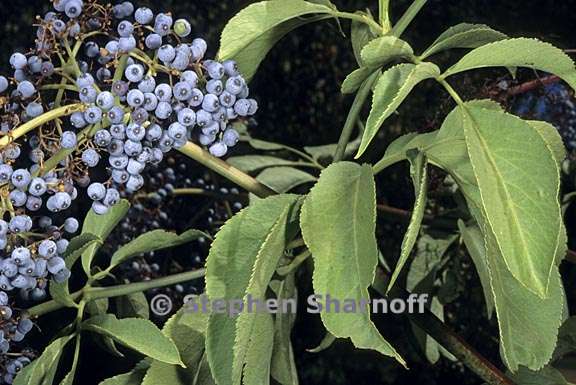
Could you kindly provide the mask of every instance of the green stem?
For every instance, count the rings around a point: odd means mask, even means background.
[[[190,281],[201,278],[205,276],[205,269],[200,269],[192,271],[176,274],[169,276],[147,281],[106,287],[99,287],[85,288],[84,295],[87,301],[105,298],[110,298],[132,294],[138,292],[143,292],[148,290],[162,287],[171,286],[181,283]]]
[[[170,193],[174,196],[199,195],[201,195],[219,199],[236,200],[245,198],[246,194],[242,195],[236,194],[227,194],[221,193],[217,191],[212,191],[206,190],[202,188],[178,188],[180,189],[175,189]]]
[[[385,33],[382,26],[373,19],[365,15],[358,14],[345,12],[337,12],[337,11],[333,13],[334,16],[351,20],[355,20],[368,25],[376,32],[380,34],[380,35],[384,35]]]
[[[391,23],[390,19],[389,10],[390,0],[379,0],[379,13],[380,23],[382,27],[386,34],[391,28]]]
[[[48,122],[61,117],[69,115],[75,112],[82,111],[85,107],[85,105],[81,103],[77,103],[61,107],[47,112],[23,124],[11,131],[9,135],[6,135],[0,138],[0,149],[2,149],[13,141],[23,136],[38,127]]]
[[[77,87],[73,85],[63,84],[47,84],[49,85],[44,85],[40,87],[40,90],[66,90],[75,92],[79,92]]]
[[[463,101],[457,92],[454,89],[445,79],[441,78],[437,78],[436,80],[443,86],[454,100],[455,100],[457,104],[462,105],[465,103]]]
[[[391,156],[385,157],[376,163],[373,167],[373,172],[375,175],[381,172],[388,167],[405,159],[406,158],[405,154],[402,153]]]
[[[71,299],[76,300],[83,296],[86,303],[87,302],[98,299],[116,297],[141,292],[152,289],[170,286],[204,277],[205,273],[205,268],[193,271],[176,274],[170,276],[142,282],[119,285],[101,288],[87,288],[75,292],[71,294]],[[54,300],[51,300],[35,306],[27,310],[28,315],[32,317],[38,317],[43,315],[63,308],[64,306]]]
[[[369,95],[373,85],[379,77],[380,71],[375,71],[364,83],[357,94],[351,108],[339,139],[336,150],[334,154],[334,162],[341,161],[344,157],[346,149],[351,137],[353,129],[360,113]]]
[[[392,29],[392,36],[400,37],[413,20],[418,14],[427,2],[429,0],[415,0]]]
[[[258,196],[264,198],[272,195],[276,195],[276,192],[258,181],[254,178],[230,165],[224,161],[215,157],[197,145],[189,141],[187,144],[180,148],[178,150],[185,155],[193,159],[246,190],[253,193]]]

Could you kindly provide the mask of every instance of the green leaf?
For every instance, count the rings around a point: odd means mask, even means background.
[[[462,23],[450,28],[440,35],[424,53],[419,57],[422,59],[443,51],[456,48],[476,48],[489,43],[509,38],[506,35],[493,29],[486,25],[480,24],[474,24]]]
[[[244,298],[248,291],[258,294],[265,287],[277,267],[277,263],[282,254],[275,255],[283,245],[282,239],[286,236],[280,232],[289,212],[299,197],[294,195],[279,195],[257,201],[231,218],[219,231],[213,243],[207,260],[206,281],[206,292],[211,300],[219,299],[230,300]],[[208,361],[215,379],[220,385],[235,384],[239,383],[242,367],[245,362],[242,351],[247,346],[240,346],[239,341],[252,334],[251,330],[242,330],[242,337],[237,337],[240,331],[237,327],[237,317],[231,317],[227,314],[214,313],[210,316],[206,342]]]
[[[364,66],[373,67],[381,67],[394,60],[404,58],[408,58],[412,57],[414,53],[411,46],[406,42],[394,36],[383,36],[369,42],[361,51],[361,56]]]
[[[116,302],[117,316],[120,318],[128,318],[133,317],[147,319],[149,318],[149,304],[147,299],[143,292],[140,292],[135,293],[119,297],[116,298]]]
[[[296,318],[296,314],[291,312],[281,313],[276,314],[274,327],[275,331],[274,337],[271,368],[271,375],[276,381],[282,385],[298,385],[298,374],[295,362],[291,339],[291,333]],[[297,300],[297,293],[294,274],[288,274],[284,280],[271,282],[271,286],[279,300]],[[278,282],[277,288],[272,283]]]
[[[98,215],[92,210],[90,210],[85,219],[83,224],[82,233],[90,233],[98,236],[101,240],[105,240],[115,227],[124,217],[127,213],[130,206],[127,200],[121,200],[119,203],[111,207],[105,215]],[[90,276],[90,270],[92,262],[100,245],[101,244],[94,244],[82,253],[82,265],[86,274]]]
[[[73,335],[68,335],[55,340],[48,345],[40,357],[39,357],[21,371],[15,379],[13,383],[15,385],[29,385],[52,384],[60,358],[66,345],[73,337]]]
[[[149,364],[147,360],[143,360],[131,371],[127,373],[116,376],[105,380],[98,385],[140,385],[143,379],[150,364]]]
[[[86,305],[86,311],[91,315],[97,315],[106,314],[108,310],[109,306],[109,302],[108,298],[101,298],[95,300],[89,301]]]
[[[520,364],[534,370],[538,370],[548,363],[553,353],[558,332],[562,319],[564,304],[564,292],[559,273],[556,269],[551,276],[548,297],[543,299],[532,292],[518,282],[512,275],[505,264],[499,250],[494,235],[488,230],[484,218],[487,216],[472,206],[475,219],[482,223],[481,228],[485,238],[486,252],[491,281],[491,286],[500,328],[501,354],[508,368],[513,371],[517,371]]]
[[[313,256],[315,265],[313,277],[314,292],[323,295],[329,294],[334,299],[343,299],[365,300],[369,298],[368,288],[373,281],[378,260],[378,250],[375,235],[376,206],[375,185],[371,168],[367,165],[362,166],[349,162],[337,162],[323,171],[317,184],[312,188],[303,205],[301,216],[301,226],[304,239]],[[335,336],[341,338],[350,338],[356,347],[375,350],[385,355],[393,357],[403,364],[403,360],[390,344],[382,337],[370,318],[367,304],[362,311],[347,313],[338,313],[322,312],[321,317],[326,329]]]
[[[66,266],[70,270],[85,251],[94,246],[102,245],[99,237],[89,233],[84,233],[74,238],[70,243],[69,247],[64,255]],[[49,291],[52,298],[59,303],[66,307],[76,307],[76,304],[70,294],[68,280],[60,283],[52,280],[49,285]]]
[[[344,94],[351,94],[357,91],[368,77],[375,72],[381,70],[370,67],[360,67],[352,72],[346,77],[341,86],[341,92]]]
[[[255,333],[250,340],[246,353],[245,359],[246,363],[243,370],[242,382],[244,385],[261,384],[269,384],[271,373],[271,361],[274,343],[274,322],[271,314],[267,313],[257,314],[253,320],[253,329]],[[240,327],[238,331],[243,331]],[[236,347],[241,346],[237,344]]]
[[[208,236],[199,230],[191,229],[179,235],[159,229],[145,233],[123,246],[113,254],[110,264],[110,268],[113,268],[133,257],[149,252],[162,249],[174,247],[187,243],[202,237]]]
[[[558,230],[561,225],[561,214],[558,199],[560,184],[560,177],[558,167],[551,151],[542,137],[531,125],[514,116],[498,111],[484,109],[471,105],[466,105],[461,112],[468,151],[480,192],[482,208],[487,217],[487,229],[493,233],[506,265],[514,277],[529,289],[544,299],[547,295],[549,282],[555,262],[556,249],[558,244]]]
[[[424,80],[438,76],[440,72],[439,68],[433,64],[424,62],[417,65],[411,64],[400,64],[391,68],[383,73],[378,81],[374,92],[371,111],[366,126],[361,145],[356,157],[360,157],[365,151],[386,119],[397,109],[416,85]]]
[[[401,247],[401,253],[396,266],[389,283],[388,287],[388,291],[393,287],[403,267],[407,261],[417,240],[425,211],[428,178],[427,167],[427,162],[424,153],[419,152],[409,156],[411,167],[410,172],[414,187],[416,199],[413,211],[408,228],[404,237]]]
[[[303,184],[314,182],[318,179],[310,174],[301,170],[289,167],[273,167],[263,170],[256,178],[257,180],[269,187],[278,193],[283,193],[288,192],[294,188]],[[251,195],[251,199],[258,199],[255,195]]]
[[[351,24],[351,40],[354,54],[359,66],[362,67],[363,64],[361,56],[361,52],[364,47],[371,41],[376,38],[368,25],[357,20],[353,20]],[[361,12],[357,12],[357,14],[364,14]]]
[[[165,337],[159,329],[151,322],[147,320],[134,318],[119,319],[110,314],[93,317],[82,324],[83,329],[101,334],[112,338],[116,341],[129,348],[137,351],[153,359],[171,364],[182,364],[177,348],[171,340]]]
[[[244,382],[248,384],[263,383],[262,378],[269,378],[270,364],[272,352],[274,329],[272,321],[269,314],[257,314],[253,312],[244,311],[238,317],[236,324],[236,336],[234,345],[233,380],[240,379],[243,365],[245,377],[249,376],[255,380],[250,381],[246,377]],[[284,253],[286,242],[288,219],[292,206],[288,205],[284,210],[270,230],[256,257],[249,283],[245,289],[244,296],[249,296],[253,299],[263,301],[269,284]],[[270,340],[267,344],[261,338],[266,338]]]
[[[551,366],[546,366],[538,371],[532,371],[522,366],[517,373],[511,375],[511,380],[518,385],[570,385],[561,372]]]
[[[458,224],[463,240],[470,255],[473,261],[480,279],[486,303],[487,313],[489,319],[491,317],[494,311],[494,300],[491,289],[490,276],[483,235],[478,227],[466,227],[464,223],[460,220]]]
[[[319,344],[319,345],[314,348],[310,349],[307,349],[307,352],[314,353],[318,353],[323,351],[329,348],[336,341],[336,337],[328,331]]]
[[[447,238],[433,238],[428,234],[424,234],[418,239],[416,255],[411,264],[407,275],[406,284],[406,288],[412,292],[416,286],[432,272],[436,271],[438,267],[440,267],[445,260],[444,256],[447,250],[457,238],[457,236],[451,236]]]
[[[287,147],[283,145],[278,143],[270,142],[258,139],[250,138],[248,142],[250,146],[252,146],[254,149],[266,151],[276,151],[283,150]]]
[[[527,121],[527,123],[534,127],[541,136],[548,146],[550,150],[553,154],[557,163],[559,169],[561,167],[562,163],[566,157],[566,149],[563,142],[562,138],[559,133],[557,129],[552,125],[546,122],[542,121]]]
[[[337,147],[337,144],[326,144],[328,145],[312,146],[308,146],[303,149],[309,154],[317,161],[324,159],[332,159]],[[346,148],[344,157],[347,158],[352,157],[359,147],[361,140],[361,135],[355,139],[349,142]]]
[[[228,158],[227,162],[231,165],[245,172],[249,173],[270,167],[285,166],[312,166],[308,163],[288,160],[271,156],[257,155],[245,155],[243,156],[236,156]]]
[[[576,69],[571,58],[562,51],[550,44],[535,39],[523,38],[514,38],[487,44],[475,49],[466,55],[457,63],[447,70],[442,76],[445,77],[473,69],[491,67],[524,67],[551,73],[561,78],[574,89],[576,89]]]
[[[240,70],[244,75],[246,79],[251,79],[261,62],[273,46],[285,35],[294,29],[307,23],[329,17],[335,11],[330,7],[300,0],[270,0],[249,5],[232,18],[225,27],[221,35],[220,50],[217,57],[221,60],[234,59],[238,63]],[[303,17],[314,15],[317,17]]]
[[[158,361],[153,361],[141,385],[172,384],[192,384],[197,376],[204,353],[205,336],[208,318],[209,314],[202,312],[192,312],[184,307],[167,321],[162,332],[167,337],[174,341],[182,358],[185,368]]]
[[[558,342],[554,354],[554,360],[561,358],[568,354],[576,351],[576,315],[567,319],[560,328],[558,338]]]

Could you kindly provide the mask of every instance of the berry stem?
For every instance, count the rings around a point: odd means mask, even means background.
[[[6,135],[0,138],[0,149],[3,149],[13,141],[23,136],[38,127],[46,123],[64,116],[68,116],[75,112],[81,111],[85,108],[85,104],[80,103],[60,107],[45,113],[23,124],[11,131],[9,135]]]
[[[189,141],[186,145],[178,149],[181,153],[193,159],[246,190],[260,197],[265,197],[273,195],[277,193],[254,178],[220,159],[213,156],[199,146]]]
[[[360,113],[369,95],[373,85],[379,77],[380,71],[375,71],[365,82],[361,87],[355,98],[340,136],[334,156],[334,162],[341,161],[344,157],[346,148],[348,144],[354,127]]]

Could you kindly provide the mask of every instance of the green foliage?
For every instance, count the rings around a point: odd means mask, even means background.
[[[52,384],[57,370],[59,360],[63,352],[63,350],[72,338],[72,336],[65,336],[57,339],[50,343],[39,358],[22,370],[14,381],[14,385],[29,385]]]
[[[286,34],[296,28],[310,22],[322,19],[322,15],[329,15],[333,13],[334,9],[325,5],[299,0],[273,0],[259,2],[248,6],[229,21],[221,35],[221,44],[218,56],[220,60],[232,59],[236,60],[242,73],[249,79],[254,75],[260,63],[272,47]],[[303,16],[317,15],[307,18]]]
[[[106,239],[111,232],[126,214],[130,206],[127,200],[123,200],[111,208],[105,215],[98,215],[91,210],[83,221],[82,233],[94,234],[100,238],[100,240]],[[94,244],[82,253],[82,265],[87,275],[91,276],[91,265],[99,246],[100,245]]]
[[[396,59],[411,58],[414,53],[411,46],[403,40],[393,36],[384,36],[373,40],[364,46],[361,52],[362,64],[369,67],[380,67],[385,65]]]
[[[371,110],[368,119],[360,148],[356,156],[357,158],[363,154],[371,142],[386,119],[392,115],[410,93],[417,84],[427,79],[433,78],[440,75],[440,69],[434,64],[425,62],[417,64],[399,64],[384,72],[379,79],[375,87]]]
[[[229,300],[243,298],[250,293],[255,293],[257,297],[263,295],[262,286],[267,284],[271,278],[282,255],[286,235],[279,230],[286,228],[292,210],[299,197],[295,195],[281,195],[257,201],[236,215],[223,226],[217,235],[210,251],[207,263],[206,282],[206,291],[209,298]],[[239,327],[240,319],[233,318],[226,314],[212,313],[209,320],[206,345],[208,361],[215,379],[220,384],[238,384],[245,364],[247,368],[253,367],[257,362],[247,362],[253,357],[246,352],[248,345],[239,346],[238,341],[249,343],[253,332],[251,323],[258,320],[242,318],[242,324],[248,324],[248,330]]]
[[[409,43],[399,38],[427,1],[415,0],[395,25],[391,26],[388,0],[379,1],[379,22],[368,12],[340,12],[330,1],[272,0],[252,3],[230,20],[222,33],[219,60],[236,59],[242,72],[251,78],[268,52],[285,34],[302,25],[321,20],[351,19],[351,45],[359,66],[342,82],[342,93],[357,93],[338,144],[305,147],[304,152],[286,145],[256,139],[244,132],[241,140],[265,154],[230,157],[226,162],[258,180],[234,170],[236,181],[244,179],[247,186],[261,183],[279,194],[265,199],[251,195],[250,205],[222,225],[211,247],[206,266],[206,292],[209,300],[240,300],[245,307],[248,300],[297,299],[299,268],[312,269],[312,264],[302,264],[311,255],[313,260],[312,285],[316,294],[342,300],[353,299],[362,308],[352,312],[321,312],[320,317],[327,334],[313,353],[326,349],[338,338],[349,338],[356,348],[373,350],[407,364],[371,321],[368,305],[358,302],[370,299],[369,288],[399,287],[399,277],[416,246],[406,277],[406,290],[433,297],[427,308],[442,322],[445,304],[455,298],[450,272],[445,269],[451,255],[447,250],[460,236],[479,274],[489,319],[496,310],[502,359],[517,384],[567,384],[552,364],[576,348],[574,318],[566,319],[564,292],[558,269],[566,251],[567,238],[558,200],[560,189],[560,168],[566,154],[557,130],[548,123],[523,120],[504,111],[496,102],[485,100],[464,101],[446,80],[451,76],[473,69],[493,67],[523,67],[555,74],[575,89],[576,71],[573,61],[560,50],[536,39],[511,38],[482,24],[460,24],[445,31],[418,57]],[[155,250],[178,246],[208,235],[192,229],[179,235],[159,229],[142,235],[117,250],[105,270],[97,272],[93,265],[100,246],[128,211],[129,203],[124,200],[104,215],[87,214],[81,235],[72,240],[65,256],[68,269],[80,258],[88,280],[84,289],[71,294],[67,282],[49,286],[54,301],[39,308],[74,307],[78,316],[15,381],[15,385],[53,384],[64,348],[73,337],[78,338],[72,368],[61,383],[71,385],[77,365],[80,337],[85,330],[99,335],[107,348],[118,355],[117,342],[147,357],[131,372],[105,380],[101,385],[209,384],[228,385],[278,383],[288,385],[299,384],[291,338],[296,315],[243,311],[232,316],[223,312],[193,313],[181,308],[160,330],[149,319],[148,303],[142,291],[153,286],[145,282],[109,288],[99,286],[115,267],[133,257]],[[437,132],[403,135],[383,150],[383,158],[373,166],[340,160],[345,156],[364,156],[386,122],[422,81],[435,80],[458,103]],[[374,175],[391,165],[408,159],[415,195],[414,207],[394,270],[389,275],[376,238],[376,185]],[[436,238],[421,230],[426,207],[429,166],[441,167],[455,183],[454,200],[460,205],[451,232]],[[428,360],[435,364],[441,356],[455,360],[427,331],[413,323],[412,329]],[[438,65],[424,60],[451,49],[472,49],[442,74]],[[372,92],[372,101],[364,130],[362,123],[364,103]],[[285,194],[293,189],[315,183],[305,196]],[[223,172],[225,165],[207,156],[203,163]],[[108,314],[110,297],[115,297],[117,315]],[[361,129],[356,140],[349,140],[357,124]],[[172,276],[157,285],[173,285]],[[85,321],[85,312],[93,316]]]
[[[388,288],[389,291],[396,281],[404,265],[407,261],[416,242],[425,212],[427,187],[428,179],[427,164],[424,153],[420,152],[407,154],[410,162],[411,168],[410,172],[415,190],[416,199],[411,219],[402,244],[400,257],[391,278]]]
[[[182,358],[185,367],[154,360],[146,372],[141,385],[154,385],[162,383],[173,385],[181,384],[200,385],[209,385],[214,383],[211,378],[199,382],[199,376],[203,367],[202,363],[205,356],[205,338],[208,318],[209,314],[202,312],[190,312],[185,306],[167,321],[162,331],[164,335],[174,341]]]
[[[170,364],[183,364],[178,351],[173,341],[168,338],[150,321],[138,318],[132,318],[118,319],[114,316],[109,314],[92,317],[83,323],[81,327],[85,330],[101,334],[111,338],[123,345],[156,360]]]
[[[127,244],[118,249],[113,255],[110,264],[110,269],[115,267],[133,257],[149,252],[178,246],[192,241],[202,237],[210,237],[201,231],[192,229],[185,232],[179,235],[162,230],[154,230],[147,233],[143,234]]]
[[[480,24],[474,24],[462,23],[450,28],[440,35],[420,57],[422,60],[430,56],[446,50],[458,48],[477,48],[496,41],[506,39],[507,35],[494,30],[488,26]]]
[[[313,255],[315,263],[313,280],[315,293],[324,296],[328,294],[334,299],[354,299],[358,302],[369,298],[368,288],[374,279],[375,269],[378,262],[378,252],[375,234],[375,219],[376,211],[375,186],[371,168],[366,165],[362,166],[349,162],[338,162],[323,171],[318,182],[312,189],[306,199],[302,208],[301,223],[303,238]],[[370,312],[358,311],[349,313],[337,313],[321,312],[321,318],[328,331],[338,338],[350,338],[356,347],[375,350],[385,355],[393,357],[404,364],[403,360],[391,345],[382,337],[369,317]],[[348,211],[341,208],[353,208]]]
[[[475,49],[466,55],[458,62],[447,70],[442,76],[445,77],[473,69],[492,67],[524,67],[547,72],[554,74],[562,79],[573,88],[576,88],[576,74],[573,61],[561,50],[547,43],[542,42],[536,39],[520,38],[501,40],[493,43],[487,44]]]

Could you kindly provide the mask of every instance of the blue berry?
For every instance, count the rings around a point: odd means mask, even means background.
[[[70,195],[64,192],[59,192],[52,196],[47,200],[46,208],[53,212],[58,212],[66,209],[70,207],[71,203],[71,199]]]
[[[151,9],[146,7],[140,7],[142,8],[138,8],[135,12],[135,20],[139,23],[145,25],[151,23],[154,17],[154,15]]]
[[[231,128],[227,128],[223,134],[222,140],[226,146],[231,147],[235,146],[237,143],[239,139],[239,135],[237,131]]]
[[[132,107],[139,107],[143,105],[145,100],[144,95],[141,90],[135,89],[133,89],[128,92],[127,96],[127,100],[128,104]]]
[[[213,144],[209,147],[209,151],[213,156],[218,157],[223,157],[227,152],[227,145],[220,141]]]
[[[98,95],[96,99],[96,103],[101,109],[106,111],[111,109],[114,105],[115,99],[114,101],[114,96],[111,92],[105,91],[104,91],[99,94]]]
[[[111,141],[112,137],[109,131],[104,129],[100,129],[102,130],[98,130],[94,136],[94,142],[99,146],[104,147],[109,145]]]
[[[101,121],[102,119],[102,111],[99,107],[93,106],[89,108],[84,112],[84,117],[86,121],[87,122],[91,124],[95,124]]]
[[[145,40],[145,44],[148,49],[154,50],[159,48],[162,44],[162,37],[159,35],[155,33],[148,35]]]
[[[101,200],[105,197],[106,193],[106,188],[103,184],[99,183],[93,183],[88,187],[87,191],[88,195],[91,199],[96,201]]]
[[[16,69],[24,69],[28,63],[27,60],[26,56],[20,53],[14,53],[10,58],[9,63],[10,61],[11,66]]]
[[[77,219],[72,217],[70,217],[66,219],[64,223],[64,230],[69,233],[74,233],[78,230],[79,226],[79,223]]]
[[[63,132],[60,140],[60,144],[62,148],[68,149],[72,149],[76,147],[77,143],[77,137],[75,132],[71,131],[67,131]]]
[[[91,148],[87,148],[89,149],[84,150],[81,157],[83,162],[89,167],[94,167],[99,163],[100,157],[100,156],[97,151]]]
[[[30,172],[26,169],[18,169],[13,172],[11,176],[11,183],[17,188],[22,189],[26,189],[31,180],[31,176]]]
[[[2,93],[8,89],[9,83],[6,77],[2,76],[0,76],[0,93]]]
[[[66,3],[65,8],[65,12],[68,17],[72,19],[77,17],[81,15],[83,5],[81,0],[70,0]]]
[[[125,75],[128,80],[135,83],[141,81],[144,76],[144,69],[142,65],[138,64],[133,64],[129,66],[128,66],[125,71]]]
[[[31,97],[36,93],[36,89],[34,85],[29,81],[25,80],[25,81],[20,82],[17,87],[17,90],[22,97],[22,98],[27,99]]]

